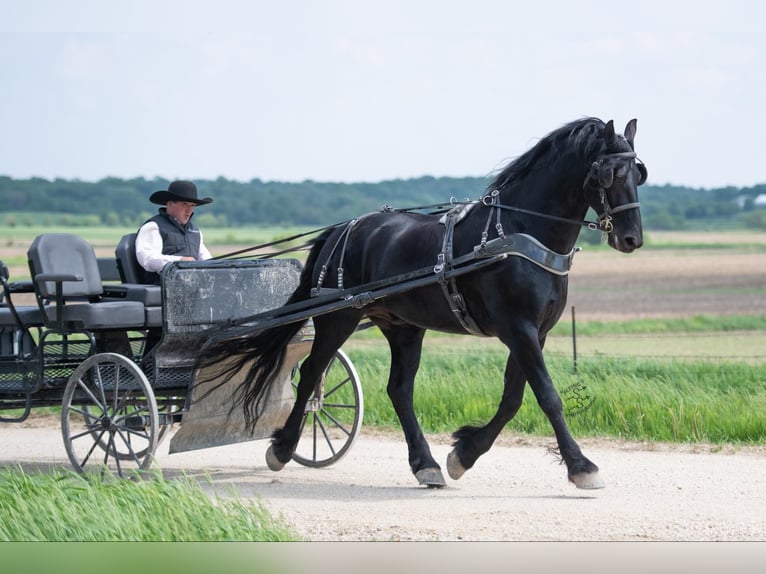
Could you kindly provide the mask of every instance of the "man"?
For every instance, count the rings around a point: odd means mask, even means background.
[[[191,220],[196,206],[210,203],[214,201],[209,197],[198,199],[196,185],[190,181],[179,180],[171,183],[166,190],[157,191],[150,196],[150,202],[165,206],[159,209],[159,213],[145,222],[138,230],[135,244],[137,261],[146,272],[145,283],[159,283],[159,273],[166,264],[173,261],[182,261],[205,260],[212,257],[204,243],[202,233]]]

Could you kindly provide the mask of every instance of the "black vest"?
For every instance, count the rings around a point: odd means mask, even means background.
[[[199,252],[201,241],[201,235],[199,230],[190,218],[186,225],[182,225],[175,219],[170,217],[166,212],[166,208],[160,208],[159,213],[143,223],[155,222],[158,226],[163,243],[162,253],[165,255],[188,256],[196,258]],[[160,277],[158,273],[149,272],[144,270],[144,282],[160,284]]]

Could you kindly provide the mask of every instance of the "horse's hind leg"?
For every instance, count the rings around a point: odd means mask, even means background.
[[[391,365],[387,389],[388,394],[402,427],[408,447],[410,468],[421,485],[439,488],[446,485],[440,467],[433,457],[416,417],[413,404],[414,381],[420,362],[424,329],[411,326],[390,326],[380,325],[381,330],[389,342],[391,353]]]
[[[491,420],[484,427],[464,426],[452,435],[456,440],[447,460],[447,469],[451,478],[456,480],[460,478],[466,470],[472,468],[478,458],[488,451],[507,423],[516,415],[522,404],[526,380],[521,370],[512,355],[508,356],[504,378],[504,391],[498,410]]]
[[[272,442],[266,454],[266,462],[271,470],[280,470],[291,458],[299,441],[307,403],[326,369],[336,352],[354,331],[361,318],[361,312],[345,310],[314,318],[314,339],[310,353],[301,364],[299,381],[297,386],[294,406],[283,427],[272,434]]]

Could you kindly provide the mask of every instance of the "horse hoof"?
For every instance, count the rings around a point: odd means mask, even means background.
[[[466,470],[464,466],[460,463],[459,458],[454,449],[449,454],[447,460],[447,468],[449,476],[454,480],[460,479]]]
[[[415,473],[415,476],[420,484],[428,487],[429,488],[442,488],[446,486],[446,483],[441,472],[438,468],[426,468],[428,469],[423,469]]]
[[[591,490],[604,488],[606,484],[600,477],[598,471],[590,473],[581,473],[570,477],[570,481],[573,482],[578,489],[584,489]]]
[[[273,451],[273,447],[270,446],[267,450],[265,457],[268,468],[273,471],[280,471],[285,465],[285,463],[281,462],[276,456]]]

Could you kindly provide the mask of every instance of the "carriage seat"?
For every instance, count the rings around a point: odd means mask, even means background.
[[[98,257],[97,261],[102,282],[120,282],[121,278],[116,259],[107,257]]]
[[[146,327],[162,327],[162,295],[160,286],[146,282],[144,270],[140,266],[135,255],[135,245],[136,233],[131,233],[123,236],[118,243],[115,252],[116,261],[122,283],[108,288],[107,293],[108,297],[136,301],[140,301],[145,307]]]
[[[138,301],[103,301],[103,287],[96,255],[91,245],[79,236],[65,233],[50,233],[38,236],[28,249],[28,261],[34,284],[35,295],[46,326],[63,332],[81,329],[90,330],[108,330],[140,328],[145,325],[144,305]]]

